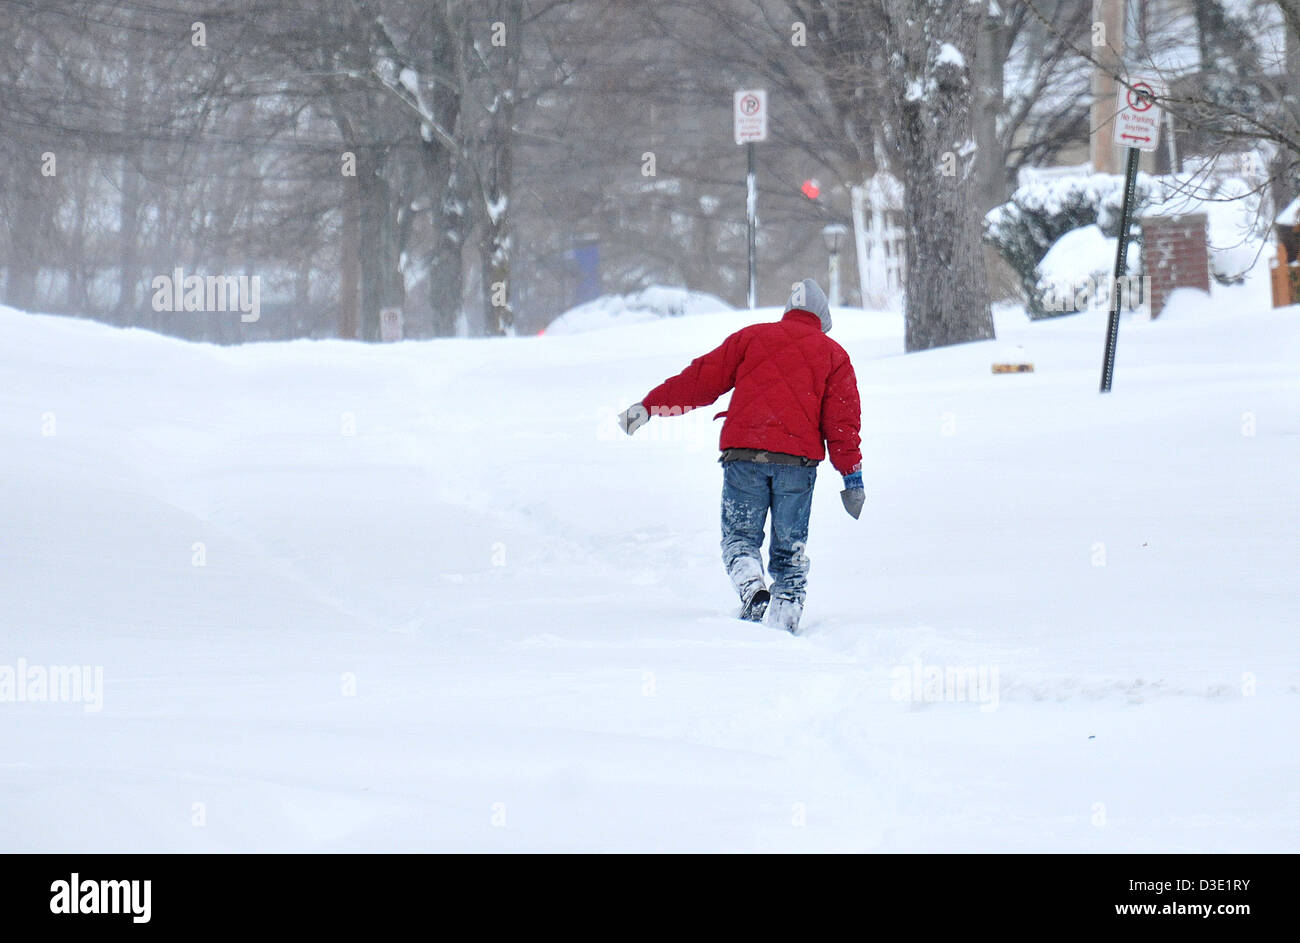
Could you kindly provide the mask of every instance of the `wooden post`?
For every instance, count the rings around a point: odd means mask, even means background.
[[[1091,111],[1090,159],[1094,172],[1112,174],[1119,172],[1115,146],[1112,140],[1112,124],[1117,85],[1111,74],[1119,70],[1124,49],[1125,9],[1124,0],[1096,0],[1094,7],[1095,28],[1100,25],[1104,33],[1104,44],[1091,46],[1098,63],[1094,68],[1092,88],[1094,98]]]

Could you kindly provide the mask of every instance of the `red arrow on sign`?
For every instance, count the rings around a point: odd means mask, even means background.
[[[1147,142],[1151,139],[1146,136],[1137,136],[1124,133],[1120,135],[1122,139],[1129,139],[1137,141]]]

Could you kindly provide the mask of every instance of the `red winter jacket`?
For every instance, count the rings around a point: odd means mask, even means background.
[[[685,370],[655,388],[641,401],[651,415],[677,415],[709,404],[734,387],[720,439],[720,448],[752,448],[804,456],[818,461],[825,457],[823,439],[829,448],[831,464],[843,475],[860,467],[860,401],[855,374],[846,351],[822,331],[818,316],[810,312],[793,308],[779,321],[751,325],[731,335],[716,349],[694,360]]]

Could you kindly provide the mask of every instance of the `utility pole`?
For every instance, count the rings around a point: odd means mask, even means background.
[[[1120,70],[1125,43],[1125,0],[1094,0],[1093,51],[1097,64],[1094,68],[1092,87],[1093,101],[1091,112],[1090,161],[1094,172],[1110,174],[1118,172],[1116,149],[1112,142],[1110,124],[1113,118],[1116,84],[1112,75]]]

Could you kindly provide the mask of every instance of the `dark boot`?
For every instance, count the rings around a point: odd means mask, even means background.
[[[770,598],[768,590],[760,588],[753,593],[745,603],[740,614],[741,619],[753,622],[762,622],[767,609]]]

